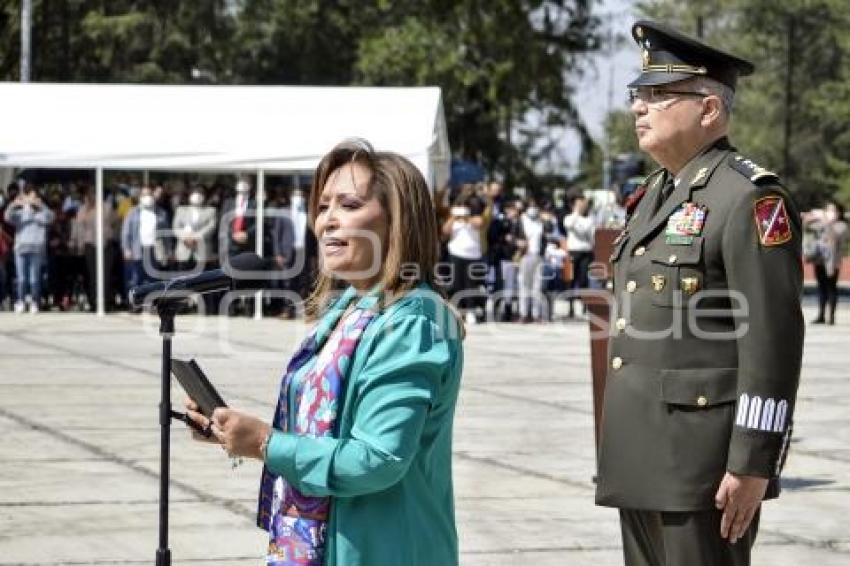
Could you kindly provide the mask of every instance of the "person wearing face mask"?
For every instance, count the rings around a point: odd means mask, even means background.
[[[54,218],[54,214],[43,201],[34,186],[28,185],[23,194],[18,196],[5,211],[4,220],[15,228],[14,254],[17,279],[17,294],[14,311],[19,314],[25,310],[25,298],[30,297],[29,310],[33,313],[38,312],[41,296],[42,269],[48,256],[46,246],[48,229]]]
[[[178,271],[184,274],[196,273],[215,268],[216,261],[214,245],[216,222],[216,209],[205,204],[204,186],[194,186],[189,193],[187,204],[181,205],[176,207],[172,225],[175,242],[174,253]],[[216,297],[209,293],[203,295],[205,313],[210,314],[216,312]]]
[[[123,222],[121,236],[121,244],[126,267],[126,291],[136,286],[154,280],[166,257],[165,238],[170,228],[165,210],[157,206],[151,188],[146,186],[141,189],[138,205],[131,210]]]
[[[817,236],[811,251],[807,250],[806,257],[814,266],[818,289],[819,307],[818,315],[811,323],[816,324],[826,324],[834,325],[838,294],[837,286],[848,235],[848,225],[845,219],[845,209],[839,201],[832,200],[821,210],[814,210],[801,215],[807,229],[814,231]]]
[[[525,212],[521,217],[521,223],[523,234],[523,252],[519,262],[519,311],[522,323],[539,322],[543,320],[543,257],[545,249],[544,232],[544,224],[540,217],[540,210],[535,201],[531,201]]]
[[[204,205],[204,187],[196,186],[191,191],[188,198],[188,205],[183,205],[176,208],[173,224],[174,235],[176,239],[175,256],[180,271],[193,270],[200,271],[208,268],[208,264],[214,260],[213,243],[216,221],[216,213],[214,208]]]
[[[247,179],[242,178],[237,181],[235,188],[235,196],[226,200],[222,206],[219,228],[219,251],[222,256],[231,256],[248,251],[254,251],[256,247],[256,201],[252,196],[251,185]]]

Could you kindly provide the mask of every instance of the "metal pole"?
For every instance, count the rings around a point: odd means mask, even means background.
[[[161,400],[159,410],[159,417],[161,437],[160,451],[159,520],[159,528],[158,547],[156,553],[156,566],[171,566],[171,554],[168,545],[169,513],[170,450],[170,429],[172,413],[171,406],[171,379],[172,339],[175,331],[174,318],[176,311],[175,306],[164,303],[158,306],[160,320],[160,334],[162,338],[161,379]]]
[[[263,256],[265,197],[265,174],[263,169],[257,170],[257,187],[256,200],[257,204],[256,211],[256,253],[261,257]],[[263,295],[262,291],[256,291],[254,305],[255,305],[254,320],[261,320],[263,308],[262,301]]]
[[[104,255],[105,247],[103,223],[104,225],[104,209],[103,169],[99,167],[96,171],[96,250],[96,298],[97,306],[96,308],[97,316],[105,316],[105,282]]]
[[[22,4],[21,19],[21,48],[20,71],[20,82],[26,83],[30,82],[31,74],[31,32],[32,0],[23,0]]]
[[[790,178],[792,174],[792,168],[790,152],[790,143],[792,128],[793,82],[794,66],[795,62],[794,57],[794,51],[795,19],[793,14],[789,14],[786,21],[787,29],[785,92],[785,109],[783,138],[783,174],[785,181],[790,183]]]
[[[602,150],[603,154],[602,189],[609,190],[611,183],[611,165],[609,125],[608,121],[611,115],[611,110],[613,103],[613,83],[614,69],[613,52],[614,46],[613,23],[613,13],[609,13],[608,20],[607,55],[609,62],[609,71],[605,119],[603,123],[603,143]]]

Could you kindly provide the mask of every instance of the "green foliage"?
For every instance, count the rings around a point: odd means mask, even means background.
[[[845,0],[713,0],[651,0],[639,3],[641,10],[649,17],[672,24],[687,33],[696,34],[700,28],[709,43],[752,60],[757,66],[756,74],[740,80],[733,123],[732,139],[741,150],[760,163],[781,173],[784,181],[804,207],[816,204],[827,195],[838,194],[850,204],[850,38],[846,32],[850,27],[850,8]],[[786,119],[790,128],[786,161],[785,141]],[[789,77],[789,55],[792,71]]]
[[[378,0],[369,3],[351,0],[34,0],[32,78],[36,81],[257,84],[441,86],[451,143],[460,156],[481,160],[485,166],[533,189],[540,179],[534,172],[553,146],[544,139],[554,126],[577,127],[586,146],[591,144],[570,98],[580,56],[598,47],[597,21],[592,12],[593,0]],[[20,6],[18,0],[0,0],[0,36],[10,48],[0,55],[0,78],[12,81],[18,79]],[[533,113],[536,118],[531,125],[525,118]]]
[[[226,72],[229,61],[227,51],[233,32],[233,22],[226,10],[227,0],[210,0],[202,2],[177,1],[173,2],[117,0],[34,0],[32,22],[32,77],[34,81],[80,82],[180,83],[200,80],[209,81]],[[0,75],[5,80],[16,80],[19,72],[20,1],[3,0],[0,4],[0,36],[12,48],[0,57]]]
[[[628,110],[616,110],[611,112],[605,117],[604,131],[609,143],[609,153],[612,159],[621,154],[640,152],[634,128],[634,116]],[[582,183],[588,187],[603,187],[603,151],[599,145],[595,145],[583,154],[582,171]],[[650,163],[647,173],[658,166],[646,155],[646,161]]]
[[[366,33],[360,45],[356,79],[362,84],[385,85],[411,85],[438,84],[443,87],[449,132],[453,147],[461,156],[482,161],[486,166],[504,172],[509,179],[532,188],[536,185],[535,167],[552,148],[541,142],[549,128],[556,126],[573,126],[579,129],[587,145],[589,140],[570,99],[571,88],[568,78],[577,72],[576,65],[580,55],[597,47],[596,26],[588,2],[534,2],[465,0],[455,2],[433,1],[417,2],[409,9],[397,9],[390,20]],[[523,123],[529,112],[537,117],[535,124]]]

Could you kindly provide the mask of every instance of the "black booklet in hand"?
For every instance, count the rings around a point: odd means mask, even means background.
[[[228,407],[194,359],[187,361],[172,358],[172,372],[188,395],[198,404],[200,412],[207,418],[211,418],[213,411],[219,407]]]

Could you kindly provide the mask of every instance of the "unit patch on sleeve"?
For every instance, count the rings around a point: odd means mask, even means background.
[[[763,246],[774,246],[782,244],[790,240],[792,235],[790,222],[782,196],[768,196],[757,200],[754,205],[754,215],[760,242]]]

